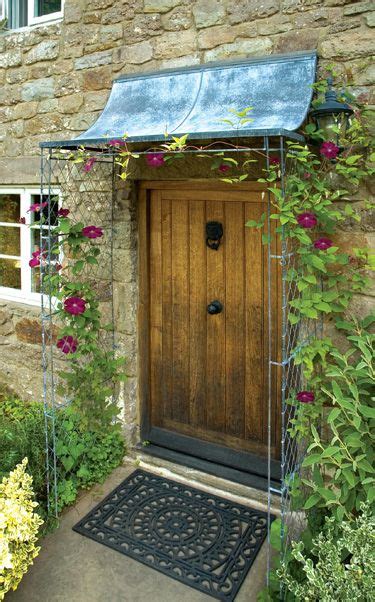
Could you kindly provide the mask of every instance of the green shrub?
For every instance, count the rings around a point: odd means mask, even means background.
[[[5,476],[27,456],[28,464],[27,471],[33,478],[33,486],[39,503],[45,506],[46,493],[45,442],[45,428],[43,406],[39,403],[26,402],[13,398],[9,398],[0,402],[0,478]]]
[[[75,502],[79,488],[88,488],[97,483],[103,482],[113,469],[121,463],[125,450],[125,444],[118,425],[114,424],[102,429],[88,430],[72,407],[59,409],[56,418],[57,490],[59,511],[65,506]],[[29,457],[28,472],[33,478],[36,496],[40,505],[39,512],[47,511],[46,487],[45,448],[46,442],[43,406],[36,402],[25,402],[15,399],[7,399],[0,403],[0,476],[4,476],[25,457]]]
[[[333,517],[326,519],[325,529],[313,539],[311,550],[306,550],[303,541],[293,544],[290,558],[299,564],[298,580],[291,571],[292,562],[285,564],[278,574],[288,591],[298,600],[309,602],[368,602],[373,599],[375,588],[375,519],[368,507],[362,506],[362,513],[354,520],[345,520],[338,524]]]
[[[375,480],[374,476],[375,448],[375,411],[373,393],[375,389],[375,372],[373,362],[375,336],[369,331],[375,320],[375,316],[369,316],[360,322],[339,321],[337,327],[346,332],[349,349],[344,353],[325,340],[324,369],[323,374],[315,376],[314,388],[320,391],[320,401],[303,408],[296,417],[294,430],[298,437],[298,429],[305,436],[307,425],[312,440],[302,466],[311,471],[303,479],[294,481],[294,494],[300,502],[301,485],[308,490],[308,496],[304,503],[304,510],[319,508],[334,515],[339,522],[345,516],[349,517],[358,511],[361,503],[367,500],[371,503],[375,500]],[[319,413],[328,426],[328,431],[318,432]],[[326,409],[327,402],[332,409]],[[314,352],[319,353],[318,347]]]
[[[4,599],[5,594],[11,589],[15,590],[23,576],[40,550],[36,545],[39,528],[43,522],[35,510],[38,504],[34,500],[34,495],[32,487],[32,478],[26,473],[27,457],[7,476],[3,478],[0,487],[0,600]]]
[[[93,484],[103,482],[113,469],[120,464],[125,453],[125,444],[118,425],[114,424],[102,430],[88,430],[77,415],[74,408],[66,408],[58,417],[56,424],[56,453],[58,461],[59,478],[58,482],[58,504],[59,510],[65,505],[73,502],[79,488],[90,488]]]

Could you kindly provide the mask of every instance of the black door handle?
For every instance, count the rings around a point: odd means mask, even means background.
[[[221,302],[217,300],[213,300],[207,307],[207,312],[212,315],[217,314],[222,312],[223,308],[223,306]]]

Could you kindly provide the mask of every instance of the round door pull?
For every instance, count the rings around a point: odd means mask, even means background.
[[[207,308],[207,312],[212,315],[217,314],[222,312],[223,308],[223,306],[221,302],[217,300],[215,300],[208,304]]]

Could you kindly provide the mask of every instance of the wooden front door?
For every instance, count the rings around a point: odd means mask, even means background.
[[[141,314],[144,348],[143,360],[148,364],[144,371],[145,387],[143,437],[154,443],[239,467],[258,456],[263,471],[266,463],[268,428],[268,282],[267,246],[262,244],[261,231],[244,226],[248,220],[259,220],[266,207],[265,196],[258,184],[234,187],[219,184],[174,182],[155,184],[141,194],[141,219],[143,230],[141,261],[143,310]],[[217,222],[222,225],[223,234],[218,249],[208,247],[206,228],[207,222]],[[273,399],[271,422],[272,457],[278,458],[278,412],[274,402],[276,395]],[[276,303],[272,310],[276,318]]]

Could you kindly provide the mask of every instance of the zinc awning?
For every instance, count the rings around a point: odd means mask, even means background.
[[[110,139],[121,138],[126,134],[129,142],[166,141],[166,136],[189,134],[189,140],[283,135],[301,139],[295,132],[305,120],[311,102],[317,59],[315,52],[301,52],[287,55],[278,55],[176,69],[128,75],[115,80],[105,108],[95,123],[85,132],[73,140],[67,141],[43,143],[42,146],[52,147],[60,145],[73,146],[104,143]],[[233,126],[223,120],[237,121],[229,109],[242,110],[248,107],[253,107],[249,116],[254,120],[240,127]]]

